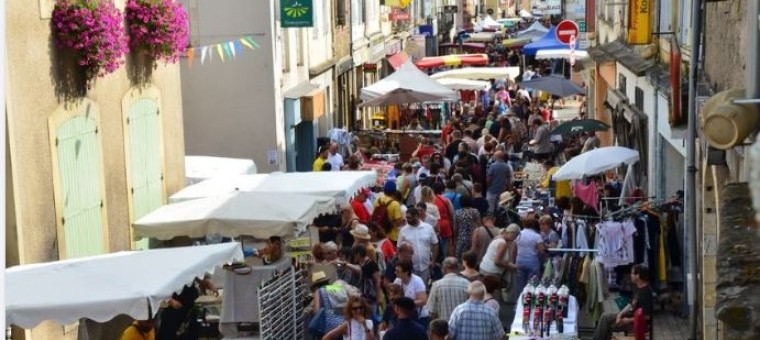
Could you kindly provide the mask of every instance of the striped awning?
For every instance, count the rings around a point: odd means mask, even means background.
[[[460,55],[452,55],[436,57],[429,57],[420,59],[416,64],[419,68],[428,68],[450,66],[457,66],[461,65],[472,66],[484,66],[488,64],[488,56],[485,54],[464,54]]]

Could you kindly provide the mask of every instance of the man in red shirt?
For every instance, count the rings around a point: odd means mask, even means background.
[[[360,222],[360,223],[364,224],[368,222],[370,218],[370,214],[364,203],[369,196],[368,189],[363,189],[352,199],[351,204],[353,210]]]

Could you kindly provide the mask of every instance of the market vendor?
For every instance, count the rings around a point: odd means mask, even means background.
[[[632,301],[618,313],[607,313],[602,316],[599,321],[593,337],[594,340],[610,340],[613,332],[628,331],[632,330],[633,326],[633,317],[636,310],[641,308],[645,317],[651,318],[653,307],[653,291],[649,284],[649,270],[647,266],[638,264],[632,267],[630,275],[632,281],[636,287]]]

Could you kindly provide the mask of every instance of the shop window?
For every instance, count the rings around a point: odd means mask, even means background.
[[[54,197],[56,209],[56,222],[58,229],[58,250],[61,259],[89,256],[108,253],[107,238],[108,236],[105,199],[105,195],[98,108],[92,101],[85,99],[80,104],[73,107],[61,106],[51,117],[49,123],[51,139],[53,173],[54,179]]]
[[[122,101],[122,107],[124,118],[125,152],[127,173],[128,192],[130,208],[130,221],[134,222],[164,204],[165,198],[163,155],[163,143],[160,105],[158,89],[153,88],[140,90],[131,90]],[[136,243],[135,248],[144,249],[148,248],[147,240],[142,240]]]
[[[642,112],[644,112],[644,94],[643,90],[639,87],[635,87],[635,107],[639,109]]]

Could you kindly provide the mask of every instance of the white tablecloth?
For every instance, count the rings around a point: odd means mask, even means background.
[[[552,323],[550,329],[550,338],[553,339],[557,338],[561,339],[568,337],[573,338],[577,336],[577,325],[578,305],[574,296],[569,296],[568,311],[567,318],[563,318],[563,326],[564,324],[563,332],[561,337],[554,337],[555,334],[559,335],[556,329],[556,323]],[[523,299],[521,293],[516,308],[515,317],[513,323],[510,328],[510,333],[513,334],[524,334],[523,325],[522,326],[523,305],[522,303]],[[510,336],[510,339],[520,339],[519,335],[516,337]],[[531,320],[533,315],[531,310]],[[531,337],[525,337],[525,339],[529,339]]]

